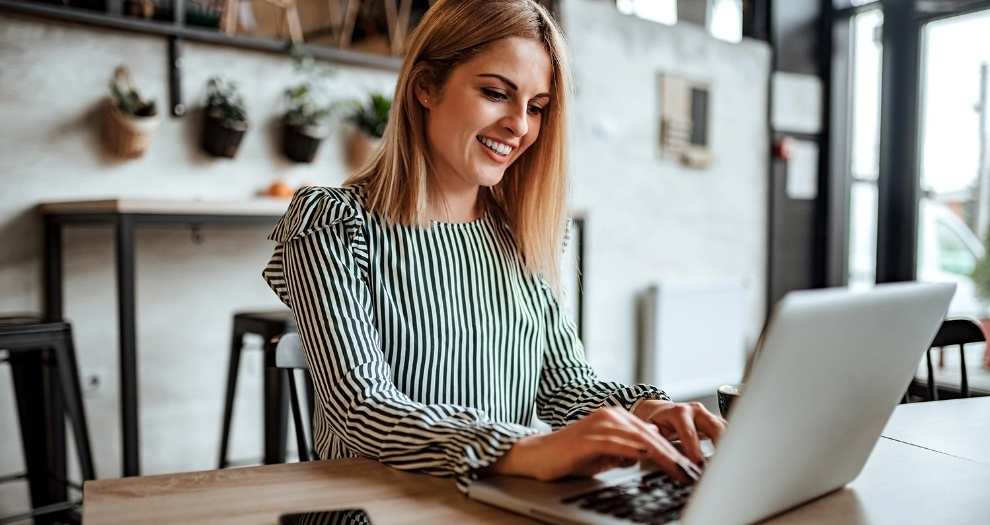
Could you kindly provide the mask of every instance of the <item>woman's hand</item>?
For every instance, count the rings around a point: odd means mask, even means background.
[[[659,400],[644,400],[636,407],[634,415],[658,429],[663,437],[670,441],[678,438],[685,454],[695,465],[705,465],[705,458],[698,441],[703,438],[710,438],[716,445],[725,428],[726,420],[712,414],[700,403],[677,403]]]
[[[525,437],[516,442],[506,454],[481,472],[485,474],[493,473],[528,477],[548,481],[568,476],[590,476],[616,467],[633,465],[638,461],[648,459],[676,480],[686,484],[697,479],[698,469],[661,434],[659,425],[650,423],[621,408],[603,408],[592,413],[583,419],[555,432]],[[664,411],[656,410],[659,420],[665,423],[677,419],[676,412],[661,416]]]

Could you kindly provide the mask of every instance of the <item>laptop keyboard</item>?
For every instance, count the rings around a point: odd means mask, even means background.
[[[628,520],[633,523],[664,524],[677,519],[695,485],[683,485],[663,473],[658,471],[628,482],[581,494],[564,499],[563,503],[576,505],[581,508]]]

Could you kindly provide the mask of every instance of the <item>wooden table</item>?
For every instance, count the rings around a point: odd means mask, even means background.
[[[457,492],[452,479],[402,472],[367,459],[346,459],[87,482],[84,487],[83,516],[87,525],[145,522],[153,523],[276,524],[281,513],[356,507],[365,508],[374,525],[464,523],[535,523],[529,519],[469,500]],[[849,486],[768,521],[774,524],[821,524],[986,523],[990,520],[990,465],[890,438],[880,438],[861,475]],[[990,397],[950,406],[949,424],[971,431],[975,438],[990,444],[990,430],[984,425],[968,425],[990,408]],[[943,418],[938,409],[945,401],[898,407],[890,424],[896,429],[930,426],[930,420]],[[943,445],[954,446],[956,439],[949,439]]]
[[[115,243],[118,313],[123,470],[124,477],[140,475],[139,452],[136,320],[135,305],[135,231],[142,228],[185,227],[195,230],[204,226],[273,226],[289,205],[286,199],[258,198],[244,201],[182,201],[123,199],[49,203],[38,205],[44,221],[44,305],[46,317],[57,320],[63,317],[63,230],[69,227],[109,226],[115,229]],[[64,445],[53,448],[64,456]]]

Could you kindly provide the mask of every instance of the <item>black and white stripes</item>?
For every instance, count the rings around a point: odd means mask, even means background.
[[[363,208],[359,188],[306,188],[298,193],[270,238],[279,244],[263,275],[282,301],[293,310],[310,366],[318,401],[314,425],[317,451],[323,459],[363,455],[402,469],[419,469],[437,475],[457,475],[458,486],[464,490],[473,470],[494,462],[519,438],[536,432],[530,427],[536,408],[539,418],[558,429],[605,405],[630,407],[638,398],[666,398],[660,390],[648,385],[626,386],[598,381],[586,361],[572,321],[563,312],[546,283],[524,271],[506,225],[490,214],[470,224],[435,223],[431,228],[388,226]]]

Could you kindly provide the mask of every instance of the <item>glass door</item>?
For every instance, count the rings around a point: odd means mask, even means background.
[[[990,2],[946,1],[937,3],[914,2],[912,18],[918,23],[917,76],[920,92],[916,108],[894,108],[898,111],[914,111],[917,118],[917,144],[902,150],[901,154],[917,153],[917,182],[920,193],[917,215],[916,279],[923,282],[954,282],[958,288],[949,310],[949,317],[990,318],[990,261],[985,260],[985,245],[990,230],[990,136],[988,132],[990,41]],[[846,85],[832,85],[841,95],[831,122],[846,133],[835,162],[842,168],[848,186],[846,279],[851,288],[867,288],[875,285],[879,273],[891,274],[889,267],[877,269],[877,232],[879,192],[899,190],[879,184],[882,96],[896,97],[898,93],[883,89],[884,48],[884,6],[901,7],[901,0],[866,2],[859,0],[834,0],[835,47]],[[990,392],[990,357],[982,344],[966,347],[966,366],[971,387]],[[939,384],[959,384],[960,356],[955,348],[943,352],[935,369]],[[924,366],[919,368],[919,378],[928,376]],[[904,27],[891,27],[892,31],[904,32]],[[911,178],[893,178],[907,184]],[[898,177],[909,174],[893,171]]]
[[[938,20],[925,24],[922,48],[922,83],[920,184],[924,195],[919,212],[918,280],[955,282],[958,288],[949,312],[952,316],[987,317],[972,274],[985,252],[981,238],[985,238],[990,215],[990,183],[986,167],[986,121],[987,65],[990,61],[990,10]],[[990,283],[984,286],[990,291]]]
[[[990,9],[931,21],[923,27],[921,81],[920,187],[923,193],[919,208],[917,274],[918,281],[956,283],[956,292],[949,310],[949,317],[965,317],[984,320],[990,316],[990,261],[984,260],[988,226],[990,222],[990,169],[987,162],[987,125],[988,65],[990,61]],[[967,375],[973,389],[990,391],[990,358],[983,344],[972,344],[965,347]],[[936,384],[959,385],[961,376],[961,359],[957,349],[952,347],[938,353],[935,370]],[[924,366],[917,375],[927,377],[927,370]]]

